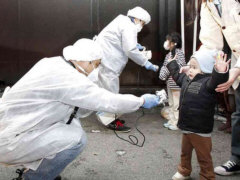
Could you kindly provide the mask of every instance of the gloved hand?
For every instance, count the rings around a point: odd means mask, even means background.
[[[147,49],[146,48],[140,44],[138,43],[136,47],[140,50],[138,51],[142,51]]]
[[[154,66],[151,62],[147,61],[145,65],[145,67],[147,70],[151,70],[155,72],[157,72],[159,68],[159,66],[155,65]]]
[[[144,101],[144,103],[142,107],[148,109],[155,107],[158,105],[159,105],[159,96],[151,94],[145,94],[140,97],[143,97]]]

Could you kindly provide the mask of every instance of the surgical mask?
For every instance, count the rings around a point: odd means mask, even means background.
[[[83,72],[88,75],[90,74],[84,70],[81,66],[76,63],[74,64],[77,65],[78,68]]]
[[[169,50],[170,49],[169,45],[169,41],[165,41],[163,46],[165,50]]]
[[[139,23],[137,24],[135,24],[137,29],[137,32],[140,32],[142,30],[143,26]]]
[[[87,76],[89,80],[90,80],[94,83],[97,83],[98,82],[98,78],[99,68],[95,68],[97,69],[93,68],[95,69],[90,73],[89,74],[88,76]]]
[[[83,73],[84,71],[85,75],[86,73],[89,78],[90,73],[91,75],[94,70],[96,70],[96,69],[93,64],[92,62],[91,64],[93,68],[93,71],[91,72],[89,73],[84,70],[81,66],[76,63],[77,66]]]

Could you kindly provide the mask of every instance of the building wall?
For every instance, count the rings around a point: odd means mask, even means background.
[[[162,46],[167,33],[174,31],[180,32],[180,0],[40,0],[12,0],[10,1],[0,1],[0,80],[4,81],[8,84],[13,84],[18,80],[39,60],[44,57],[58,56],[62,54],[62,49],[66,46],[73,43],[80,38],[91,38],[98,33],[112,20],[119,14],[126,14],[128,10],[136,6],[141,6],[149,12],[152,18],[151,23],[146,26],[139,35],[139,42],[153,52],[152,63],[161,65],[166,53]],[[158,73],[148,71],[129,60],[129,61],[120,78],[121,87],[135,87],[139,88],[150,87],[163,87],[165,84],[158,79]]]

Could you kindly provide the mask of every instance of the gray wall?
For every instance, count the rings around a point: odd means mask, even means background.
[[[86,37],[91,38],[98,33],[113,19],[119,14],[126,14],[128,10],[136,6],[140,6],[147,10],[151,15],[152,19],[151,23],[146,26],[139,35],[139,42],[153,51],[153,57],[152,62],[156,64],[161,65],[166,52],[164,50],[162,46],[167,33],[174,31],[180,32],[180,0],[39,0],[0,0],[0,79],[9,84],[15,83],[19,79],[39,60],[44,57],[49,57],[61,55],[63,47],[73,43],[80,38]],[[121,87],[136,87],[140,88],[165,86],[158,78],[158,73],[154,73],[146,70],[135,64],[130,60],[120,78]]]

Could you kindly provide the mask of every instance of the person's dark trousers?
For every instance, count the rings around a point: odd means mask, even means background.
[[[238,88],[233,92],[235,92],[235,96],[236,110],[232,115],[232,142],[231,147],[232,155],[230,160],[234,161],[235,162],[239,165],[240,165],[240,86],[238,86]]]

